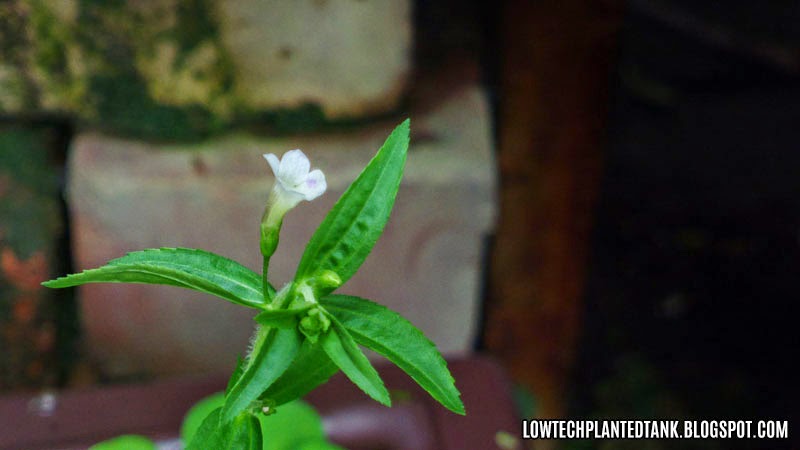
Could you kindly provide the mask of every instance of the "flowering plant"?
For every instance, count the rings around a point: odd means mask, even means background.
[[[387,223],[401,181],[409,140],[409,123],[407,119],[395,129],[375,156],[332,208],[306,246],[293,280],[277,291],[268,281],[269,261],[276,249],[284,214],[304,200],[311,201],[326,191],[325,175],[319,170],[310,171],[310,163],[301,150],[288,151],[281,159],[272,154],[264,155],[276,178],[261,222],[260,247],[263,258],[263,270],[260,276],[237,262],[203,250],[179,248],[151,249],[130,253],[103,266],[42,283],[47,287],[60,288],[98,282],[121,282],[171,285],[208,293],[242,306],[256,309],[256,329],[251,347],[233,372],[224,395],[224,405],[209,413],[188,445],[189,449],[211,448],[252,449],[261,448],[262,438],[258,416],[275,412],[277,407],[299,398],[324,383],[339,370],[369,396],[385,406],[391,406],[390,397],[381,379],[358,345],[364,346],[386,357],[409,375],[436,400],[455,413],[464,414],[464,407],[446,363],[432,343],[412,324],[398,314],[372,301],[348,295],[334,295],[333,291],[352,277],[368,255]]]

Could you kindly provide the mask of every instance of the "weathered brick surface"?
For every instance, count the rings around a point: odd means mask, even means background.
[[[255,108],[296,107],[310,102],[319,104],[327,117],[360,116],[393,108],[403,90],[409,69],[411,45],[410,0],[348,1],[308,0],[300,1],[240,0],[219,3],[222,44],[228,49],[237,75],[236,94]]]
[[[77,269],[91,268],[129,251],[148,247],[171,246],[201,247],[237,259],[259,272],[258,224],[273,178],[261,154],[301,147],[327,175],[330,191],[314,202],[302,204],[285,219],[280,246],[272,264],[272,282],[278,285],[289,280],[307,239],[342,192],[364,166],[394,126],[394,121],[353,132],[290,138],[258,138],[247,135],[233,135],[199,145],[178,147],[139,143],[91,133],[78,136],[72,148],[69,202],[73,217],[73,241]],[[495,174],[486,100],[479,88],[463,89],[427,113],[412,116],[412,148],[395,209],[385,233],[360,271],[340,290],[385,303],[419,325],[446,353],[468,352],[476,332],[483,239],[490,230],[495,212]],[[252,330],[253,312],[204,295],[169,287],[100,284],[81,287],[83,319],[90,349],[105,370],[112,374],[193,372],[199,370],[227,370],[246,345]]]
[[[302,128],[333,119],[362,117],[393,110],[400,99],[410,66],[411,30],[410,0],[332,1],[304,0],[232,0],[220,2],[209,0],[132,0],[109,2],[13,0],[0,3],[0,114],[67,113],[93,125],[137,136],[168,138],[192,138],[223,129],[232,122],[267,122],[283,128]]]

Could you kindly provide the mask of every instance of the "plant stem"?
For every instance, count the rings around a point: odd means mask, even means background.
[[[264,301],[268,303],[272,301],[272,296],[269,287],[268,276],[267,278],[269,266],[270,256],[265,255],[263,256],[262,281],[262,288]]]

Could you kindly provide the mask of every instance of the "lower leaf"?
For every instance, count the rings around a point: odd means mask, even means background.
[[[319,344],[312,344],[308,340],[304,341],[296,358],[290,366],[258,399],[269,402],[273,406],[278,406],[303,397],[317,387],[328,381],[339,369],[337,365],[333,363]]]
[[[243,373],[228,392],[222,414],[222,422],[229,422],[248,407],[255,400],[277,379],[285,372],[297,355],[301,345],[301,334],[295,329],[259,328],[253,351],[246,363]]]
[[[337,319],[331,317],[331,328],[320,336],[320,344],[327,355],[345,374],[350,380],[376,401],[386,406],[391,406],[391,401],[388,393],[379,375],[345,328]]]
[[[465,410],[458,390],[444,360],[432,342],[425,337],[422,332],[407,320],[395,312],[381,305],[358,297],[339,295],[332,295],[321,300],[320,304],[344,326],[358,343],[385,356],[409,375],[436,400],[455,413],[465,415]]]

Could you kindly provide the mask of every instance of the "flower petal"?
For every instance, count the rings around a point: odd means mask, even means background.
[[[269,153],[271,154],[264,154],[263,156],[266,160],[270,166],[272,170],[275,177],[278,177],[280,165],[280,161],[276,155]]]
[[[288,187],[293,188],[304,182],[309,172],[310,166],[310,162],[304,153],[299,149],[289,151],[284,154],[281,160],[278,176],[282,183]]]
[[[305,200],[310,201],[318,197],[324,193],[327,188],[326,180],[322,170],[316,169],[309,173],[304,183],[297,187],[296,191],[300,193],[304,196]]]

